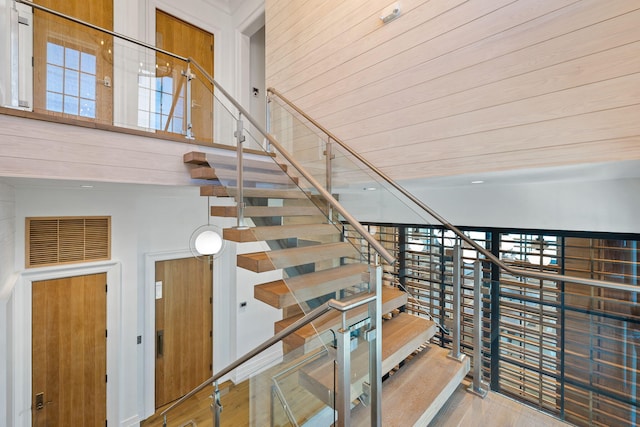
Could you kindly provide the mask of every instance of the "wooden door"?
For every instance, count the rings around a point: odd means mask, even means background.
[[[102,122],[112,125],[113,95],[113,38],[106,34],[35,9],[34,14],[34,110],[51,115],[81,120]],[[109,30],[113,29],[113,0],[34,0],[35,3]]]
[[[212,268],[210,263],[193,258],[156,262],[156,389],[155,398],[156,408],[181,397],[212,375]]]
[[[156,46],[162,49],[187,58],[193,58],[213,78],[214,61],[213,57],[214,41],[214,35],[157,9],[156,14]],[[185,63],[159,53],[157,57],[156,97],[160,97],[161,108],[161,116],[155,119],[156,123],[160,123],[160,130],[172,132],[186,131],[186,105],[184,99],[186,91],[186,83],[182,73],[186,70]],[[194,138],[200,142],[213,142],[213,85],[196,70],[192,68],[192,72],[196,77],[192,81],[192,129]]]
[[[32,402],[33,427],[57,426],[105,426],[106,419],[106,273],[34,282],[32,289]]]

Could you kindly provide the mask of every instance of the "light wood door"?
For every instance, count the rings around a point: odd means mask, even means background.
[[[59,426],[105,426],[106,416],[106,273],[34,282],[32,289],[32,409],[34,427]]]
[[[195,258],[187,258],[156,262],[156,391],[155,398],[156,408],[181,397],[212,375],[212,267],[210,263],[201,261]]]
[[[113,42],[112,36],[35,9],[34,14],[34,111],[62,117],[112,124],[113,96]],[[38,4],[108,30],[113,30],[113,0],[33,0]]]
[[[193,58],[212,78],[214,69],[213,51],[214,47],[214,35],[166,13],[157,9],[156,14],[156,46],[170,52],[189,58]],[[162,89],[162,96],[162,105],[161,130],[179,132],[179,123],[186,131],[186,113],[185,108],[189,107],[184,100],[186,85],[182,72],[186,70],[183,62],[158,53],[156,69],[159,77],[166,78],[158,81],[164,88],[168,86],[168,90]],[[198,142],[213,143],[213,85],[196,70],[192,68],[192,72],[196,77],[192,81],[192,101],[191,106],[193,135]],[[169,121],[169,113],[173,116],[173,122]],[[172,96],[164,96],[166,92]]]

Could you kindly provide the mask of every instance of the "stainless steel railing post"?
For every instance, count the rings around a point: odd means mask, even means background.
[[[190,63],[187,61],[187,69],[181,73],[186,79],[186,100],[185,98],[186,106],[186,139],[194,139],[193,131],[192,114],[193,103],[192,100],[192,80],[196,77],[191,71]]]
[[[464,356],[461,352],[460,348],[461,336],[461,316],[460,312],[461,294],[461,248],[460,244],[456,244],[453,249],[453,287],[452,308],[453,314],[452,339],[452,349],[448,356],[459,361],[463,360]]]
[[[351,349],[350,340],[351,336],[350,331],[346,321],[346,312],[342,312],[342,326],[337,332],[337,354],[338,372],[337,389],[335,392],[337,396],[336,403],[336,409],[338,416],[337,423],[338,427],[350,427],[350,401],[351,389],[350,385],[351,361],[350,355]]]
[[[374,290],[377,298],[369,304],[370,329],[367,331],[369,343],[369,364],[370,372],[369,376],[370,390],[370,426],[381,427],[382,387],[382,301],[381,297],[382,293],[382,268],[376,256],[376,261],[375,265],[370,265],[369,270],[370,276],[369,283],[374,285]]]
[[[237,209],[237,228],[246,228],[244,215],[245,205],[243,193],[243,144],[245,140],[245,137],[243,133],[244,128],[243,127],[242,115],[240,112],[236,125],[236,131],[234,132],[237,142],[237,193],[236,197]]]
[[[473,311],[474,315],[473,340],[473,381],[467,390],[483,398],[487,395],[487,389],[483,388],[482,373],[482,328],[483,316],[481,303],[482,301],[482,279],[481,274],[482,272],[480,260],[476,260],[474,264],[474,294]]]
[[[211,395],[212,401],[211,407],[213,418],[213,427],[220,427],[220,416],[222,412],[223,408],[220,399],[220,393],[217,379],[214,383],[214,388],[212,396]]]
[[[330,137],[328,137],[326,145],[325,153],[326,169],[325,171],[326,175],[326,189],[328,193],[332,193],[332,159],[334,158],[333,151],[332,141]],[[328,217],[331,222],[333,222],[333,215],[331,203],[327,200],[327,207]]]

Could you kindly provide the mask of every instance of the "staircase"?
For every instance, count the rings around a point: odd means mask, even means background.
[[[283,279],[258,284],[254,289],[254,298],[283,311],[283,319],[274,324],[274,332],[279,332],[300,318],[306,312],[328,298],[358,293],[367,288],[369,268],[352,242],[343,240],[340,229],[329,221],[325,203],[312,197],[297,187],[298,179],[285,167],[267,156],[262,159],[245,160],[243,169],[245,217],[250,218],[253,226],[244,229],[232,228],[223,230],[223,239],[235,242],[266,242],[272,250],[238,255],[237,266],[257,273],[282,269]],[[427,425],[469,371],[469,361],[466,357],[462,362],[447,357],[447,350],[428,343],[437,331],[433,321],[401,312],[407,300],[407,294],[395,287],[383,286],[382,296],[383,320],[382,329],[383,425],[388,426]],[[332,311],[312,324],[302,328],[284,340],[283,349],[285,353],[314,354],[314,358],[299,369],[296,385],[326,405],[333,407],[335,397],[335,351],[330,345],[328,351],[320,352],[318,336],[328,337],[325,342],[331,342],[331,332],[340,329],[342,320],[340,313]],[[190,165],[192,179],[211,182],[201,186],[201,196],[228,197],[231,204],[238,191],[235,158],[231,156],[214,156],[192,151],[184,155],[184,162]],[[359,344],[351,353],[351,396],[353,425],[369,425],[368,408],[361,401],[368,373],[368,345]],[[211,208],[211,216],[232,217],[238,215],[235,203],[225,206]],[[367,319],[367,306],[362,306],[348,313],[348,324],[356,324]],[[299,419],[310,420],[315,414],[302,414]],[[319,410],[316,404],[313,411]]]

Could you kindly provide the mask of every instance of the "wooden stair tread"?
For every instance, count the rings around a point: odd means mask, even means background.
[[[294,225],[272,226],[253,227],[246,229],[229,228],[223,230],[224,239],[237,242],[252,242],[292,238],[296,237],[301,238],[307,238],[312,236],[329,235],[334,234],[340,237],[340,232],[333,224],[296,224]]]
[[[285,199],[307,199],[308,195],[297,187],[287,188],[267,188],[245,187],[243,190],[244,197],[251,198]],[[232,186],[214,185],[204,185],[200,187],[200,196],[223,197],[235,197],[237,193],[237,188]]]
[[[183,163],[201,166],[210,166],[214,168],[220,168],[222,167],[235,169],[237,165],[237,156],[208,154],[201,152],[190,152],[183,155]],[[287,169],[287,165],[282,165],[274,161],[271,156],[264,156],[264,159],[257,159],[253,157],[243,157],[243,167],[247,169],[252,169],[278,171],[283,171]]]
[[[401,313],[389,320],[384,321],[382,325],[382,375],[389,373],[392,369],[403,361],[421,345],[431,339],[436,334],[436,326],[434,322],[424,318],[404,313]],[[304,386],[327,404],[331,405],[334,399],[334,379],[335,359],[334,355],[327,355],[303,368],[300,372],[299,380]],[[369,363],[368,343],[360,342],[359,347],[352,353],[351,366],[351,401],[362,393],[362,385],[368,374]]]
[[[244,212],[245,217],[282,217],[305,216],[319,216],[323,214],[318,208],[312,205],[305,206],[286,206],[280,207],[258,206],[246,206]],[[237,217],[237,206],[211,206],[211,216],[224,217]]]
[[[469,371],[470,367],[470,359],[466,356],[462,362],[447,357],[449,350],[434,345],[430,345],[417,354],[403,366],[400,370],[383,382],[382,393],[382,425],[391,427],[420,426],[426,426],[434,417],[459,385]],[[369,426],[368,407],[359,405],[352,410],[351,421],[353,426]],[[417,378],[424,379],[417,382]]]
[[[341,314],[335,311],[332,311],[314,322],[312,325],[306,325],[283,340],[291,348],[295,348],[305,344],[316,337],[316,331],[321,333],[331,329],[339,328],[341,325]],[[399,289],[391,286],[382,286],[382,308],[383,314],[391,311],[406,304],[407,300],[407,294]],[[355,323],[366,318],[368,307],[366,305],[353,309],[348,315],[349,322]],[[282,320],[275,323],[275,333],[279,332],[283,329],[302,317],[302,313]]]
[[[254,287],[254,297],[276,308],[283,308],[295,304],[299,301],[307,301],[365,281],[364,275],[367,274],[368,268],[367,264],[350,264],[338,267],[261,284]]]
[[[258,273],[278,269],[348,256],[354,256],[357,251],[349,242],[340,242],[338,243],[321,244],[309,246],[289,248],[280,250],[242,254],[237,255],[237,265],[242,268]]]
[[[269,171],[259,171],[248,169],[243,170],[243,182],[254,182],[278,184],[289,185],[297,184],[298,181],[296,177],[292,177],[281,171],[277,172]],[[214,168],[207,166],[199,166],[191,169],[190,174],[192,179],[231,181],[237,181],[237,170]]]

